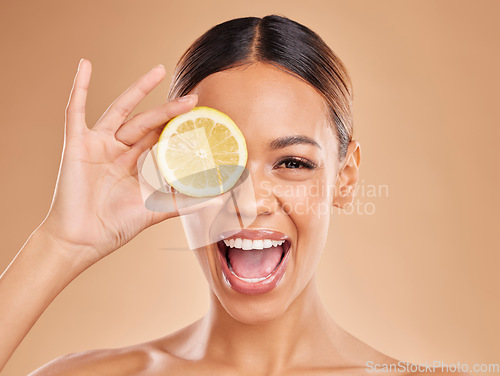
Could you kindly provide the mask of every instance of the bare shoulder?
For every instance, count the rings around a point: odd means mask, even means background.
[[[181,348],[185,345],[186,338],[190,338],[194,327],[197,323],[193,324],[161,338],[122,348],[92,350],[76,353],[68,354],[55,359],[33,372],[28,376],[78,376],[82,375],[119,376],[154,375],[173,371],[177,374],[181,374],[180,368],[185,369],[187,365],[185,359],[177,354],[175,350]]]
[[[148,371],[149,368],[153,366],[155,355],[155,349],[148,346],[135,345],[130,347],[114,349],[98,349],[64,355],[53,360],[30,374],[29,376],[70,376],[89,375],[116,376],[121,375],[126,376],[138,375]]]

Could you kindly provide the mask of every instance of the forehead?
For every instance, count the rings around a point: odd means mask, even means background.
[[[322,96],[312,86],[289,73],[269,64],[256,63],[215,73],[202,80],[191,92],[199,95],[198,106],[208,106],[219,110],[230,116],[242,130],[244,134],[250,131],[260,132],[265,130],[266,135],[279,137],[286,133],[301,134],[320,137],[327,128]]]

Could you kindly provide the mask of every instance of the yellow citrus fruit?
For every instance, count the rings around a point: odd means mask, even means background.
[[[197,197],[206,197],[219,195],[232,188],[243,172],[247,161],[247,150],[244,136],[229,116],[215,109],[203,106],[199,106],[170,120],[166,125],[159,138],[157,150],[157,158],[158,166],[167,183],[180,192],[187,195]]]

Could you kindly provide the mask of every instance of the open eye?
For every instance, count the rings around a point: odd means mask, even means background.
[[[315,168],[316,168],[316,164],[304,158],[298,157],[286,157],[282,158],[276,163],[274,168],[277,169],[283,168],[288,169],[306,169],[311,170]]]

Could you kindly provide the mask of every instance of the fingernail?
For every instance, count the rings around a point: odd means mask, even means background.
[[[156,66],[152,69],[151,70],[151,71],[156,69],[163,68],[165,67],[161,64],[160,64]]]
[[[82,59],[84,58],[80,59],[78,66],[77,71],[79,71],[81,64],[84,59]]]
[[[176,99],[176,101],[181,102],[185,102],[190,101],[195,98],[196,94],[189,94],[191,95],[186,95],[182,97]]]

